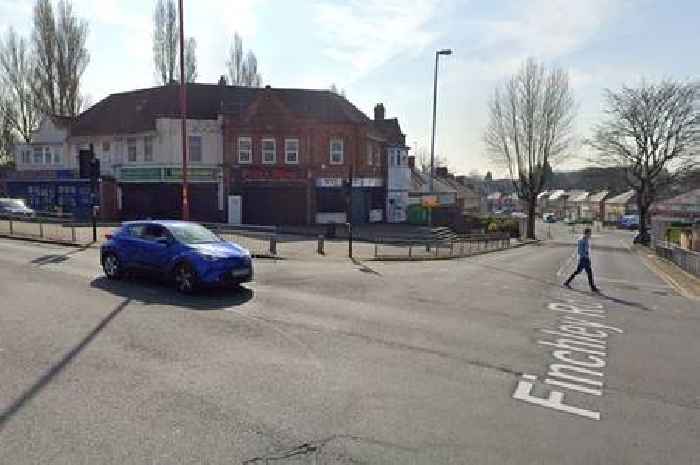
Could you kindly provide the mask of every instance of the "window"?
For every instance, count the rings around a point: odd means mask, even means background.
[[[55,148],[53,152],[53,163],[56,164],[61,164],[62,162],[62,149],[60,148]]]
[[[252,153],[252,142],[250,137],[238,137],[238,160],[239,164],[247,164],[251,163]]]
[[[144,137],[144,160],[145,162],[149,162],[153,161],[153,137],[149,136],[145,136],[147,137]]]
[[[45,148],[44,146],[44,163],[48,165],[50,165],[52,162],[52,156],[50,147],[46,146]]]
[[[109,152],[111,148],[111,145],[109,141],[103,141],[102,144],[102,151],[105,152]]]
[[[299,164],[299,139],[285,139],[285,162],[288,164]]]
[[[43,162],[43,148],[39,146],[35,146],[33,149],[33,163],[36,164],[42,164]]]
[[[31,164],[31,151],[29,150],[23,150],[21,153],[21,162],[24,164]]]
[[[127,145],[128,161],[131,162],[136,162],[137,160],[137,150],[136,139],[134,138],[128,138],[127,141]]]
[[[343,140],[339,138],[335,138],[330,140],[330,164],[343,164],[344,155],[344,151]]]
[[[275,139],[262,139],[262,160],[263,164],[274,164],[276,161],[276,143]]]
[[[367,142],[367,164],[368,166],[372,166],[374,161],[373,156],[374,155],[373,150],[372,144],[369,142]]]
[[[193,162],[202,162],[202,136],[189,136],[189,160]]]

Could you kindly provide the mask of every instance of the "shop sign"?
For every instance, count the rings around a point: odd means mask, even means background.
[[[316,186],[326,188],[335,188],[343,186],[343,178],[316,178]]]
[[[188,174],[188,180],[195,181],[217,181],[217,174],[218,170],[214,168],[188,168],[187,172]],[[163,181],[182,181],[182,168],[164,168],[164,172]]]
[[[297,169],[279,168],[273,168],[252,167],[242,169],[242,179],[246,181],[266,180],[294,180],[301,179],[302,175],[301,171]]]
[[[430,195],[428,196],[423,196],[421,200],[421,205],[424,207],[435,207],[439,206],[438,196]]]
[[[119,179],[122,181],[139,181],[143,182],[156,181],[161,181],[161,168],[145,167],[123,167],[119,169]]]

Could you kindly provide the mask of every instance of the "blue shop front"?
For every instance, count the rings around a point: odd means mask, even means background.
[[[76,172],[67,170],[48,173],[23,172],[6,180],[7,195],[13,198],[21,198],[25,200],[27,205],[39,213],[59,213],[72,215],[75,220],[84,220],[90,218],[92,202],[91,195],[91,185],[89,179],[79,179]],[[99,195],[95,196],[95,205],[99,205]]]

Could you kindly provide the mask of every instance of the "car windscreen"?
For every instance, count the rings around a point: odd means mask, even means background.
[[[195,224],[175,224],[167,226],[173,236],[180,242],[187,244],[194,244],[215,242],[219,242],[220,240],[217,236],[203,226]]]
[[[21,209],[26,209],[27,207],[23,200],[19,199],[0,199],[0,207],[8,208]]]

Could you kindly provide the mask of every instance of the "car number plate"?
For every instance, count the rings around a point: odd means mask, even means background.
[[[234,277],[246,276],[246,275],[250,274],[250,270],[248,269],[235,269],[231,271],[231,275]]]

